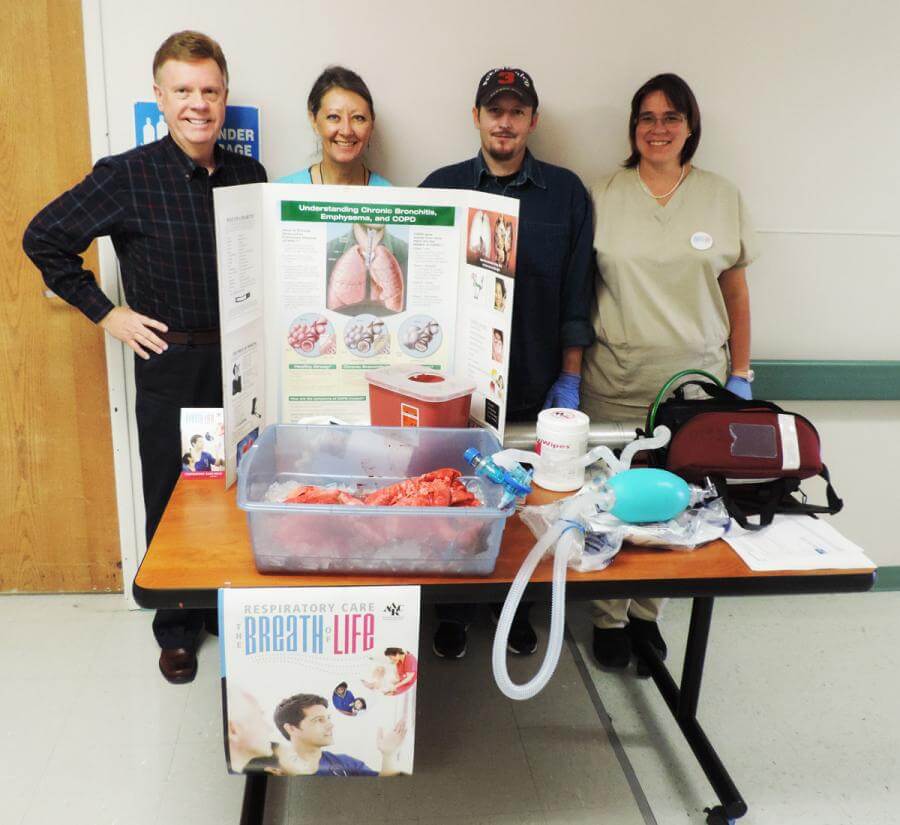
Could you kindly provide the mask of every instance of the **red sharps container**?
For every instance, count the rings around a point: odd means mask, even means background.
[[[368,372],[364,375],[369,383],[371,425],[376,426],[385,426],[463,428],[467,426],[474,383],[435,371],[415,367],[407,364],[388,367]]]

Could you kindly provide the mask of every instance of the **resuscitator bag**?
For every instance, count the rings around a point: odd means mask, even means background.
[[[665,549],[692,550],[701,545],[722,537],[728,530],[730,516],[722,500],[717,498],[700,505],[690,507],[675,518],[662,522],[635,524],[623,522],[611,513],[593,506],[569,520],[571,527],[560,539],[571,543],[568,567],[579,572],[599,571],[608,566],[625,542],[646,547]],[[519,513],[520,518],[538,539],[560,519],[560,512],[564,502],[571,504],[571,499],[561,499],[549,504],[537,506],[525,506]]]

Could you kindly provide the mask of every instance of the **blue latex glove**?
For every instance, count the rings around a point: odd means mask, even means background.
[[[741,376],[731,375],[726,382],[725,389],[737,396],[745,400],[753,400],[752,387],[749,381]]]
[[[561,408],[578,409],[580,402],[580,387],[581,379],[580,375],[565,372],[561,373],[548,392],[542,409],[555,408]]]

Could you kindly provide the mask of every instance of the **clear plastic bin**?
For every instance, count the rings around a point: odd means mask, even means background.
[[[488,575],[494,570],[504,525],[514,508],[499,509],[502,488],[475,476],[462,454],[470,446],[487,456],[501,449],[497,438],[483,429],[469,429],[291,425],[279,424],[267,427],[239,464],[237,504],[247,512],[257,570],[276,573],[303,572],[397,574]],[[265,495],[275,481],[330,486],[365,493],[446,466],[463,472],[463,482],[483,502],[481,507],[360,507],[344,505],[303,505],[268,502]]]

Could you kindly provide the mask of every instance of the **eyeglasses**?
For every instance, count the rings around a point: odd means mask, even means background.
[[[659,118],[649,113],[641,113],[637,119],[637,124],[643,128],[652,128],[659,123],[665,127],[671,128],[675,128],[686,122],[685,115],[678,113],[667,113]]]

